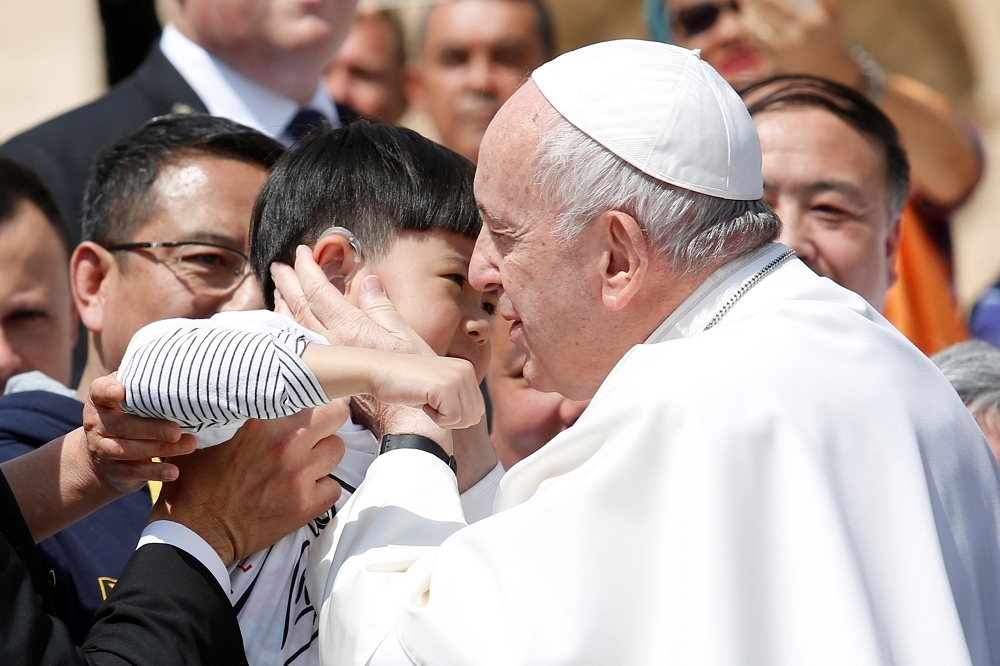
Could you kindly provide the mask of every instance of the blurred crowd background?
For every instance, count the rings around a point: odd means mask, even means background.
[[[950,97],[961,112],[979,123],[987,168],[980,185],[956,215],[953,226],[955,288],[960,306],[965,313],[987,287],[1000,278],[1000,226],[995,219],[1000,203],[1000,172],[992,168],[1000,154],[1000,40],[1000,8],[995,0],[842,0],[844,36],[848,44],[862,46],[889,70],[913,77]],[[121,79],[134,64],[129,54],[142,54],[171,10],[171,0],[47,0],[38,4],[0,0],[0,143],[39,122],[101,96],[111,82]],[[557,54],[596,41],[625,37],[648,37],[640,0],[546,0],[554,21]],[[419,18],[426,2],[409,0],[361,1],[361,11],[387,6],[398,10],[408,39],[407,58],[412,60]],[[400,122],[434,137],[433,125],[419,112],[410,108]]]

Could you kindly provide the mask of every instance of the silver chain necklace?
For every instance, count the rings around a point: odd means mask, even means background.
[[[710,320],[702,332],[709,330],[719,323],[742,297],[768,274],[789,258],[795,254],[793,250],[789,249],[781,255],[770,262],[754,275],[745,280],[733,295]]]

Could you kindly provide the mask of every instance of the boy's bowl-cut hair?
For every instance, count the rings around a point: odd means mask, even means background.
[[[325,230],[335,225],[349,229],[360,241],[366,260],[377,262],[387,254],[400,231],[442,229],[473,239],[479,234],[481,222],[473,194],[474,165],[464,157],[408,129],[360,120],[350,125],[302,140],[278,161],[255,203],[251,225],[250,262],[262,288],[266,307],[274,308],[274,284],[268,268],[274,261],[293,265],[296,246],[314,244]]]

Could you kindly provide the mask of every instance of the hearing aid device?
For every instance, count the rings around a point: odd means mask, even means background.
[[[364,256],[361,244],[351,231],[343,227],[337,226],[332,226],[321,234],[320,239],[331,236],[339,236],[347,240],[354,252],[354,263],[351,272],[343,278],[344,285],[351,280],[360,268],[364,261]]]

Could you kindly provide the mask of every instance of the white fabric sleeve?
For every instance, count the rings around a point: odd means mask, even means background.
[[[369,663],[369,666],[413,666],[413,663],[404,651],[399,641],[395,630],[392,631],[378,648]]]
[[[461,502],[467,523],[471,524],[492,515],[495,497],[501,480],[505,473],[503,466],[498,462],[494,468],[480,481],[460,495]]]
[[[215,550],[201,537],[196,533],[182,524],[165,520],[159,520],[151,523],[144,529],[137,545],[136,550],[147,544],[164,544],[173,546],[186,552],[204,565],[213,575],[227,596],[231,594],[228,570]]]
[[[378,456],[369,469],[365,480],[336,518],[336,528],[324,530],[314,547],[310,563],[310,585],[323,601],[320,612],[320,647],[324,666],[365,665],[393,629],[396,613],[401,604],[400,593],[404,575],[415,562],[433,554],[437,545],[466,525],[454,473],[442,460],[423,451],[399,449]]]
[[[204,320],[173,319],[156,322],[139,331],[130,343],[118,371],[118,379],[125,387],[126,399],[122,406],[125,411],[136,415],[173,421],[189,432],[238,424],[249,418],[266,419],[282,417],[329,402],[322,385],[299,356],[314,339],[298,326],[287,325],[269,312],[266,325],[259,324],[262,317],[229,318]]]

